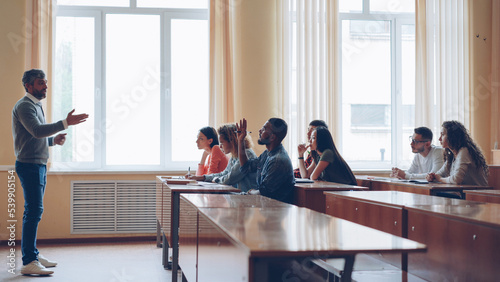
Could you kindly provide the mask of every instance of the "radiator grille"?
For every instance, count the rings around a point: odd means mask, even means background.
[[[155,181],[73,181],[71,185],[71,234],[103,234],[126,233],[155,233],[156,229],[155,206],[156,202],[155,187],[156,189]]]

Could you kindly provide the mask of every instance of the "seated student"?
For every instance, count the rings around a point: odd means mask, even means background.
[[[256,172],[256,185],[255,190],[250,190],[249,194],[259,194],[277,200],[288,203],[292,203],[295,181],[291,161],[285,149],[281,143],[287,133],[287,124],[284,120],[277,118],[270,118],[259,131],[259,135],[258,144],[266,146],[266,150],[257,158],[253,159],[248,159],[245,150],[244,144],[247,133],[247,123],[246,119],[241,120],[238,126],[237,123],[239,160],[241,166],[240,170],[244,173]]]
[[[445,150],[444,154],[445,164],[435,173],[429,173],[426,178],[429,181],[438,181],[444,183],[488,186],[488,175],[489,169],[481,150],[472,139],[463,124],[457,121],[445,121],[442,125],[440,140],[442,146]]]
[[[238,155],[238,141],[236,133],[236,124],[226,124],[219,127],[218,130],[220,147],[223,152],[227,154],[231,153],[231,157],[227,166],[222,172],[218,173],[208,174],[201,176],[191,176],[187,178],[203,181],[219,183],[228,185],[232,185],[244,192],[256,186],[256,177],[255,173],[249,173],[245,174],[240,171],[240,165]],[[245,151],[248,158],[252,159],[257,157],[254,151],[252,150],[253,144],[249,135],[245,139]]]
[[[392,169],[391,177],[396,177],[400,179],[425,179],[428,173],[435,173],[441,168],[444,162],[443,157],[444,148],[443,148],[432,145],[433,133],[428,127],[419,127],[414,129],[414,133],[410,138],[412,152],[416,154],[409,168],[406,172],[396,167]]]
[[[337,150],[330,132],[326,127],[319,126],[311,133],[311,142],[310,146],[312,151],[313,162],[310,166],[306,168],[302,157],[299,157],[299,167],[303,178],[309,178],[312,180],[321,180],[352,185],[357,185],[355,177],[349,166],[342,157]],[[298,150],[299,156],[303,155],[307,147],[303,144],[298,146]]]
[[[309,123],[309,125],[307,133],[307,137],[308,145],[306,145],[306,149],[310,147],[311,141],[311,134],[316,127],[321,126],[328,128],[326,124],[323,120],[314,120]],[[313,160],[310,150],[309,152],[308,150],[306,159],[304,161],[306,167],[309,167]],[[297,168],[295,169],[294,170],[294,174],[295,178],[301,178],[300,169],[301,168]],[[299,155],[299,157],[304,157],[303,155]]]
[[[202,175],[222,172],[227,166],[228,162],[228,158],[221,150],[218,144],[219,144],[217,134],[213,127],[203,127],[198,134],[196,144],[197,142],[198,149],[203,150],[203,154],[197,170],[196,175]]]

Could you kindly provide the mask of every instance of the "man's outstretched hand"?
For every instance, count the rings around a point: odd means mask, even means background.
[[[87,114],[81,114],[73,115],[73,114],[75,111],[75,109],[74,109],[68,113],[66,120],[69,126],[70,125],[75,125],[86,121],[86,119],[90,116]]]

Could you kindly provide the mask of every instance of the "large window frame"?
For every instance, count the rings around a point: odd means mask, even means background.
[[[57,21],[57,17],[85,17],[94,19],[95,47],[94,51],[95,57],[95,82],[94,105],[95,115],[93,119],[95,131],[94,137],[94,156],[93,161],[84,163],[72,162],[53,161],[50,169],[58,171],[178,171],[186,170],[188,166],[193,166],[194,160],[178,161],[172,161],[172,133],[171,119],[172,99],[171,92],[172,86],[171,75],[163,75],[171,73],[172,66],[170,58],[171,52],[171,24],[173,20],[203,20],[208,22],[208,9],[151,8],[137,8],[136,1],[130,0],[130,7],[70,6],[58,6],[54,21]],[[161,60],[160,69],[161,73],[160,84],[160,114],[161,118],[159,132],[160,130],[160,163],[156,165],[106,165],[106,76],[106,37],[106,17],[110,14],[148,15],[158,15],[160,19],[160,56]],[[56,24],[53,24],[53,34],[55,34]],[[147,146],[147,136],[145,136],[144,146]],[[55,60],[55,50],[52,50],[53,54],[52,58]],[[59,119],[62,117],[56,117],[52,119]],[[192,131],[195,137],[196,131]],[[195,149],[193,138],[193,150]]]
[[[405,133],[413,134],[413,125],[409,125],[403,126],[403,117],[404,107],[402,99],[402,89],[403,85],[402,70],[402,25],[415,25],[415,15],[411,13],[394,13],[370,12],[370,0],[363,0],[363,7],[361,12],[357,12],[347,13],[343,12],[339,13],[339,29],[338,41],[340,45],[340,58],[342,58],[342,27],[343,21],[355,20],[372,21],[388,21],[390,25],[391,67],[391,103],[390,107],[391,111],[391,124],[389,129],[391,136],[391,161],[384,161],[370,162],[359,160],[360,161],[347,160],[352,169],[357,170],[387,170],[394,166],[405,167],[409,167],[411,160],[403,160],[403,153],[409,151],[410,147],[407,141],[404,137]],[[337,118],[342,121],[343,95],[341,90],[339,97],[339,102],[336,106]],[[341,149],[344,148],[343,137],[335,141]],[[342,133],[349,129],[343,127],[342,122],[340,122],[341,128],[339,129]],[[342,60],[339,61],[340,66],[339,69],[341,72],[340,77],[342,77]],[[339,79],[339,89],[342,89],[342,79]]]

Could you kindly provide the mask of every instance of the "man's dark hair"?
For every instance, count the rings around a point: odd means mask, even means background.
[[[208,126],[200,129],[199,131],[206,136],[207,139],[213,139],[213,141],[210,145],[211,148],[216,145],[219,145],[218,137],[217,132],[213,127]]]
[[[45,73],[42,71],[44,70],[36,69],[32,69],[25,72],[24,72],[22,80],[23,86],[27,92],[28,90],[26,86],[26,82],[27,83],[33,86],[35,79],[39,78],[40,79],[45,79]]]
[[[325,121],[321,120],[314,120],[309,123],[309,126],[313,126],[318,127],[320,126],[328,128],[328,127]]]
[[[287,124],[283,119],[277,118],[271,118],[267,121],[271,124],[271,129],[274,134],[275,134],[279,141],[280,142],[286,137],[287,133]]]
[[[419,127],[414,129],[414,133],[417,134],[421,135],[424,140],[427,140],[432,141],[433,137],[433,133],[432,132],[429,128],[425,127]]]

